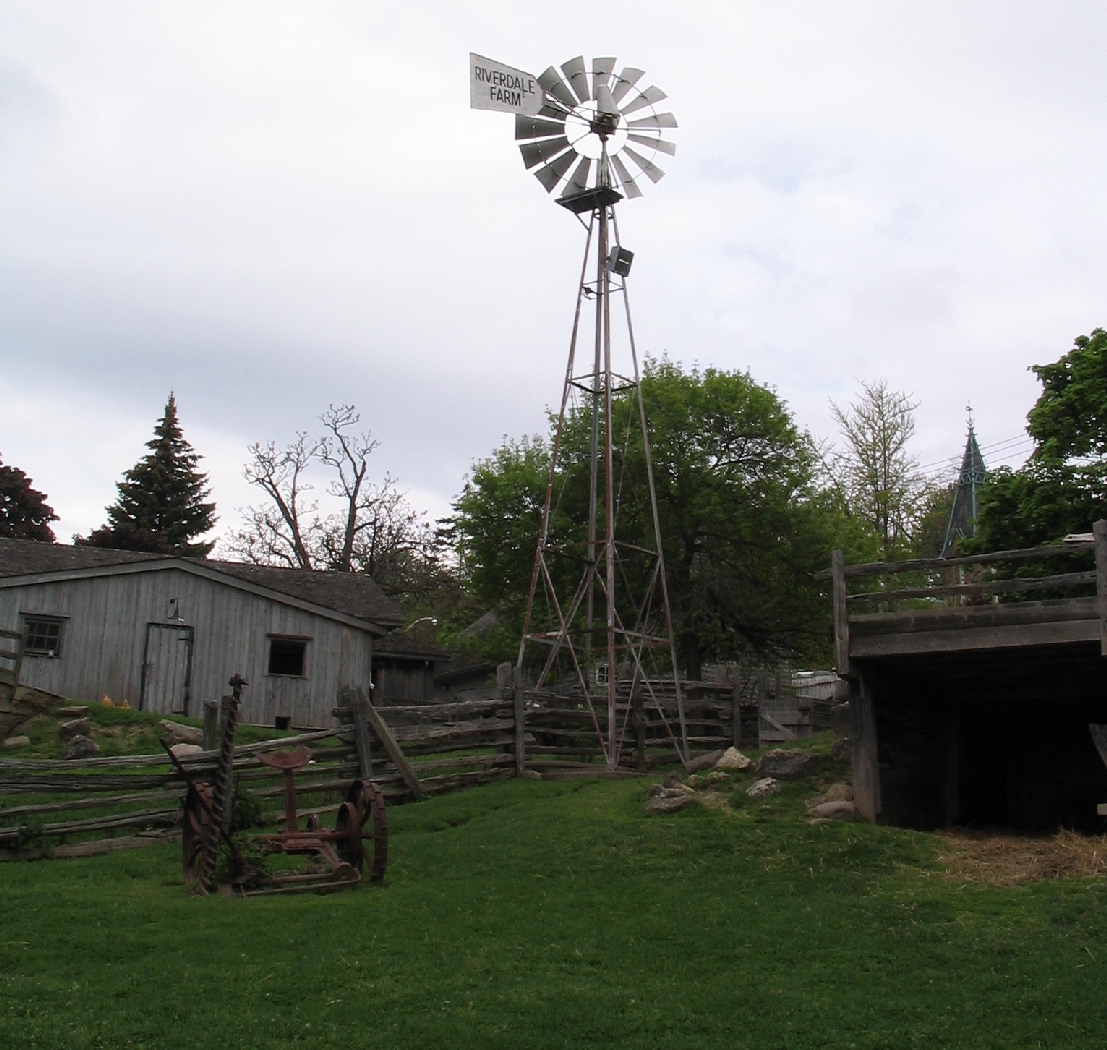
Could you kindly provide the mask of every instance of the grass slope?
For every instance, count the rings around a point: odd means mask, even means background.
[[[0,866],[0,1045],[39,1048],[370,1047],[436,1048],[653,1047],[1084,1047],[1102,1045],[1107,1027],[1105,886],[1098,880],[1041,883],[1010,889],[965,886],[943,877],[929,836],[853,823],[808,825],[802,816],[802,784],[764,806],[741,802],[734,813],[695,805],[669,816],[643,817],[646,781],[549,783],[522,779],[391,810],[389,885],[329,896],[240,900],[189,897],[182,887],[177,850],[168,846],[106,857]]]

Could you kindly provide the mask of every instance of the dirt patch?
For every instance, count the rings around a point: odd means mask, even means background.
[[[1030,837],[958,830],[940,832],[938,836],[941,846],[940,859],[948,878],[996,886],[1010,886],[1051,879],[1076,879],[1100,876],[1107,872],[1107,836],[1085,836],[1069,831],[1063,831],[1051,837]]]

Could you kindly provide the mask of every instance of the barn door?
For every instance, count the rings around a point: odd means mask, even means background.
[[[149,623],[147,627],[142,678],[141,710],[165,714],[188,715],[193,641],[193,627],[185,625]]]

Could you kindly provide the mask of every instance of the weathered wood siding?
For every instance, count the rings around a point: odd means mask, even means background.
[[[272,725],[277,715],[288,715],[295,726],[328,727],[334,724],[333,710],[338,690],[342,685],[367,685],[370,675],[371,637],[368,633],[318,615],[173,568],[0,589],[0,627],[21,630],[21,614],[40,614],[66,617],[59,658],[27,657],[22,666],[21,682],[82,701],[98,701],[103,694],[138,709],[141,700],[144,650],[148,623],[192,626],[193,632],[188,716],[201,717],[204,698],[217,698],[227,692],[227,682],[234,672],[243,674],[251,682],[244,695],[244,721]],[[268,639],[271,634],[308,638],[303,678],[267,675]],[[169,621],[170,600],[175,598],[180,620]]]

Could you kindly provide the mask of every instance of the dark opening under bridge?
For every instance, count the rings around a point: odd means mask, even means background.
[[[1091,534],[1068,537],[1056,545],[964,557],[847,566],[839,551],[824,576],[832,577],[837,668],[850,702],[854,792],[859,811],[871,820],[912,827],[967,825],[1047,830],[1058,827],[1101,828],[1096,806],[1107,801],[1107,772],[1088,726],[1107,722],[1107,522],[1097,522]]]

